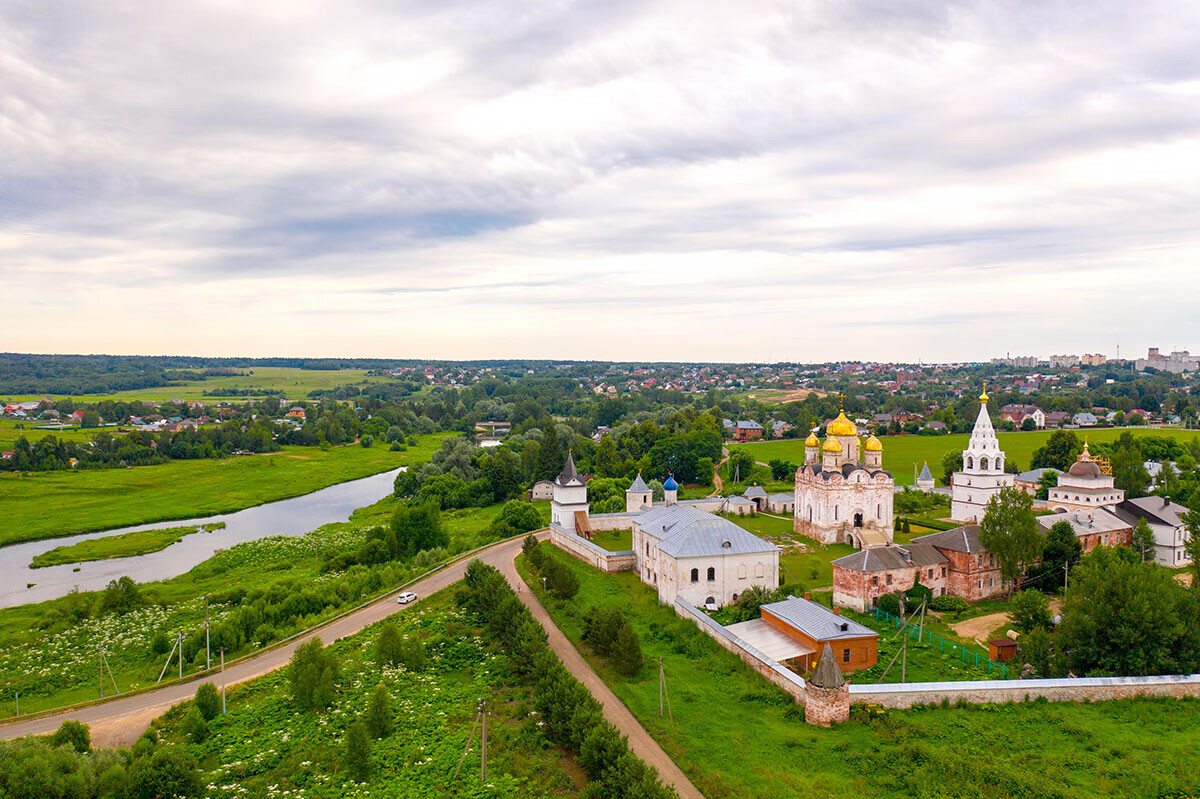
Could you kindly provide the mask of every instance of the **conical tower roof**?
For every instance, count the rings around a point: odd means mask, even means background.
[[[640,472],[639,472],[631,485],[626,490],[627,493],[649,493],[651,490],[643,479]]]
[[[918,482],[934,482],[934,479],[929,468],[927,461],[924,464],[922,469],[918,478]]]
[[[573,458],[573,453],[569,452],[567,460],[562,472],[558,475],[555,481],[558,485],[564,486],[573,485],[582,485],[583,481],[579,477]]]
[[[830,645],[826,642],[823,648],[816,667],[809,680],[814,686],[829,690],[834,690],[845,684],[845,680],[837,664]]]

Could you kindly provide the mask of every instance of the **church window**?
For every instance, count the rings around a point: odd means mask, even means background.
[[[747,570],[745,564],[740,564],[737,571],[739,579],[746,579],[747,575]]]
[[[974,462],[972,457],[968,455],[967,460],[967,469],[969,470],[974,468]]]
[[[708,567],[707,572],[707,581],[715,581],[715,567]]]
[[[877,505],[877,518],[882,519],[882,507],[881,503]]]
[[[984,558],[982,554],[977,555],[977,563],[978,567],[982,567],[984,564]]]
[[[891,585],[893,581],[893,576],[889,573],[886,577],[886,583],[887,585]]]
[[[834,519],[838,521],[839,515],[839,507],[835,505],[835,510]]]
[[[988,458],[986,456],[980,459],[980,466],[981,470],[985,470],[985,471],[989,468],[988,464],[989,464]]]
[[[699,581],[699,572],[697,568],[693,568],[690,575],[691,581],[694,583]]]
[[[978,589],[982,589],[982,579],[979,579],[977,582],[977,587]]]
[[[762,578],[764,575],[764,568],[762,562],[756,564],[755,571],[755,578]]]

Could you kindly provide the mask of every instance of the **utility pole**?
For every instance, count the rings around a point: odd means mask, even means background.
[[[486,717],[487,713],[486,704],[486,698],[481,700],[481,722],[482,726],[481,741],[481,747],[482,751],[481,758],[481,779],[486,782],[487,776],[487,732]]]
[[[225,647],[220,647],[221,667],[221,678],[222,684],[221,688],[222,708],[222,715],[225,715],[226,711],[226,688],[224,664],[224,657]]]
[[[19,717],[20,714],[19,709],[19,691],[15,693],[15,703],[16,707],[15,716]]]
[[[1069,561],[1064,562],[1064,591],[1068,588],[1069,575]],[[1143,554],[1143,560],[1144,558],[1144,552]]]
[[[179,651],[179,658],[178,662],[179,674],[179,678],[182,679],[182,663],[183,659],[182,657],[183,649],[182,651],[183,640],[182,629],[177,634],[177,639]]]
[[[662,708],[663,700],[665,699],[668,718],[673,729],[674,726],[673,721],[673,716],[669,701],[669,695],[665,678],[665,671],[663,663],[663,657],[659,655],[660,698],[660,718],[662,715]]]
[[[98,651],[99,653],[99,669],[100,691],[100,698],[104,699],[103,666],[103,651],[101,647]]]
[[[205,620],[206,642],[206,671],[211,669],[210,631],[208,600],[207,595],[205,596],[205,604],[206,616]]]

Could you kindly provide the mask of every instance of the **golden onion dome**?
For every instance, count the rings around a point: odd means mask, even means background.
[[[831,436],[826,439],[822,449],[826,452],[843,452],[843,447],[837,440]]]
[[[826,431],[828,436],[857,436],[858,433],[856,425],[846,417],[844,411],[841,411],[836,419],[829,423]]]
[[[876,436],[872,434],[867,440],[864,448],[866,451],[877,452],[881,452],[883,448],[881,441]]]
[[[980,403],[987,403],[989,399],[986,390],[986,386],[985,384],[983,391],[979,397]]]
[[[805,441],[805,447],[820,447],[820,441],[817,436],[815,430],[809,433],[810,434]]]

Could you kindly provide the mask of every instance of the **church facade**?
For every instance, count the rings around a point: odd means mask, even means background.
[[[979,398],[980,410],[967,449],[962,452],[962,470],[953,474],[952,489],[951,518],[956,521],[974,523],[982,520],[989,500],[1000,492],[1001,488],[1014,486],[1014,475],[1005,473],[1004,466],[1005,454],[999,447],[999,443],[987,409],[988,397],[985,390]]]
[[[873,434],[864,443],[860,441],[857,427],[842,411],[828,426],[824,443],[817,437],[815,428],[805,442],[805,463],[796,472],[794,502],[794,531],[823,543],[847,543],[860,548],[887,547],[893,540],[893,499],[895,484],[892,475],[882,468],[882,443]]]

